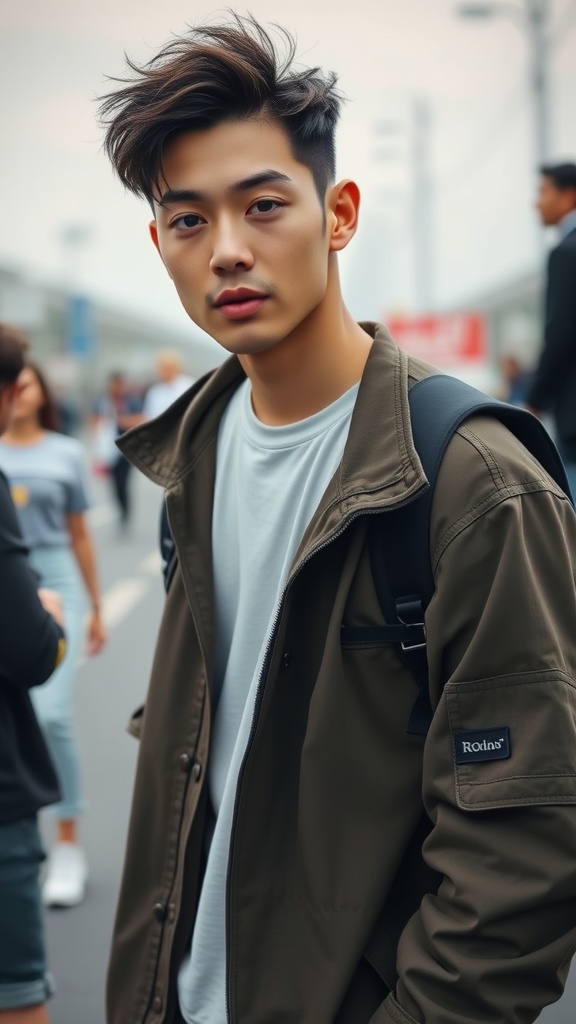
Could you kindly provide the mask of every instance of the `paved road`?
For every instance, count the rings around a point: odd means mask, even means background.
[[[133,535],[120,538],[103,482],[95,482],[96,507],[93,514],[93,531],[99,555],[107,619],[112,628],[108,648],[99,658],[81,664],[76,691],[76,714],[88,807],[82,830],[92,872],[85,904],[70,911],[50,911],[46,914],[50,961],[59,988],[51,1006],[52,1024],[105,1024],[103,997],[107,954],[120,875],[137,744],[123,729],[131,711],[143,701],[163,598],[157,554],[157,522],[160,497],[158,490],[139,477],[134,478],[138,498]],[[539,1024],[576,1024],[576,968],[562,1000],[542,1013]],[[48,821],[42,823],[47,840],[51,836]]]

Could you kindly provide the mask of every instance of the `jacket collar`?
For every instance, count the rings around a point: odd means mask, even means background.
[[[362,378],[342,462],[324,497],[319,513],[328,518],[337,505],[340,514],[364,510],[375,512],[408,501],[425,486],[426,480],[413,442],[408,404],[409,362],[407,355],[396,346],[385,327],[371,323],[360,324],[374,339]],[[119,447],[128,459],[148,477],[169,491],[192,472],[197,462],[215,438],[223,411],[231,395],[246,376],[235,356],[199,381],[158,418],[128,432],[119,442]]]

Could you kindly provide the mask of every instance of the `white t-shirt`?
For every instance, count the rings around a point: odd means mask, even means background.
[[[250,382],[246,380],[234,394],[221,421],[218,439],[214,509],[212,529],[214,559],[216,644],[213,702],[214,721],[208,777],[209,794],[216,821],[201,893],[191,949],[180,968],[178,987],[181,1011],[187,1024],[226,1024],[226,880],[234,803],[238,776],[248,740],[263,659],[291,565],[303,535],[342,457],[359,385],[355,385],[330,406],[311,417],[288,426],[272,427],[262,424],[252,411]]]

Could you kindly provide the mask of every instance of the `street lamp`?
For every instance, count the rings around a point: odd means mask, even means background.
[[[550,156],[549,76],[549,58],[552,42],[549,21],[550,0],[526,0],[523,7],[513,3],[503,2],[471,2],[464,1],[456,9],[458,15],[465,18],[482,19],[504,15],[510,17],[519,28],[528,35],[530,50],[530,72],[531,90],[533,99],[535,150],[536,162],[538,166],[546,163]]]

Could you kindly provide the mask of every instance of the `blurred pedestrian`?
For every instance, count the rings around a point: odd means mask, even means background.
[[[193,378],[182,372],[182,363],[178,353],[171,350],[162,350],[156,358],[156,372],[157,382],[150,386],[145,396],[142,421],[154,418],[162,413],[181,395],[191,387],[194,382]],[[164,502],[161,507],[159,529],[159,542],[162,560],[165,559],[166,548],[171,549],[171,538],[165,506]]]
[[[106,641],[94,550],[85,515],[88,505],[84,451],[79,441],[56,432],[57,421],[52,396],[43,374],[38,367],[28,364],[21,372],[9,427],[0,443],[0,466],[8,477],[31,562],[42,584],[62,594],[67,626],[68,647],[65,659],[46,685],[32,696],[56,769],[63,799],[52,809],[56,819],[56,841],[51,851],[42,893],[47,906],[72,906],[83,900],[88,871],[85,854],[79,842],[77,822],[83,807],[77,746],[74,735],[72,705],[73,679],[84,627],[85,607],[82,592],[82,580],[90,602],[88,621],[87,652],[91,655],[98,653]]]
[[[65,389],[54,390],[54,394],[58,420],[58,431],[63,434],[70,436],[77,436],[82,426],[82,417],[79,403],[72,393]]]
[[[177,351],[167,350],[162,350],[158,355],[155,362],[156,376],[156,382],[149,387],[144,399],[143,412],[143,419],[149,419],[154,418],[163,412],[182,394],[194,383],[194,379],[183,372],[181,359]]]
[[[7,1024],[48,1024],[46,1001],[55,987],[46,965],[39,871],[44,856],[37,823],[37,811],[59,799],[57,778],[29,696],[29,689],[43,683],[53,672],[65,653],[62,604],[58,595],[50,591],[38,591],[36,578],[30,568],[5,476],[0,471],[0,1022]],[[7,326],[0,323],[0,436],[6,428],[19,387],[18,378],[24,362],[25,340]]]
[[[383,615],[386,564],[373,574],[373,549],[428,483],[414,446],[409,392],[436,372],[400,350],[382,324],[354,322],[341,293],[338,259],[357,231],[361,194],[354,180],[335,178],[335,132],[341,103],[334,74],[294,63],[295,42],[283,32],[284,47],[257,21],[232,14],[225,23],[204,23],[171,40],[142,67],[135,64],[104,101],[107,150],[122,181],[152,206],[151,237],[191,319],[215,338],[231,357],[156,419],[130,432],[121,447],[148,477],[164,488],[176,552],[145,707],[132,722],[141,744],[108,978],[108,1023],[265,1024],[479,1024],[480,1020],[527,1024],[561,992],[576,943],[576,515],[564,492],[502,423],[479,414],[452,435],[441,463],[429,523],[436,589],[424,614],[407,578],[395,625]],[[429,677],[419,683],[407,665],[410,650],[427,661]],[[415,710],[430,696],[430,717],[416,725]]]
[[[516,354],[504,353],[500,360],[500,372],[502,380],[502,386],[497,395],[498,399],[517,406],[525,406],[527,393],[533,379],[533,373]]]
[[[127,429],[142,422],[140,399],[129,390],[124,373],[115,370],[109,375],[105,394],[97,402],[91,423],[93,455],[98,466],[102,467],[109,476],[112,487],[112,492],[120,514],[120,526],[125,529],[130,524],[132,509],[130,485],[131,466],[116,446],[116,438]]]
[[[548,411],[552,413],[559,449],[564,461],[573,494],[576,498],[576,163],[563,163],[541,167],[540,187],[536,204],[543,225],[558,227],[559,242],[551,252],[548,260],[545,310],[544,343],[539,362],[526,399],[527,405],[537,413]]]

